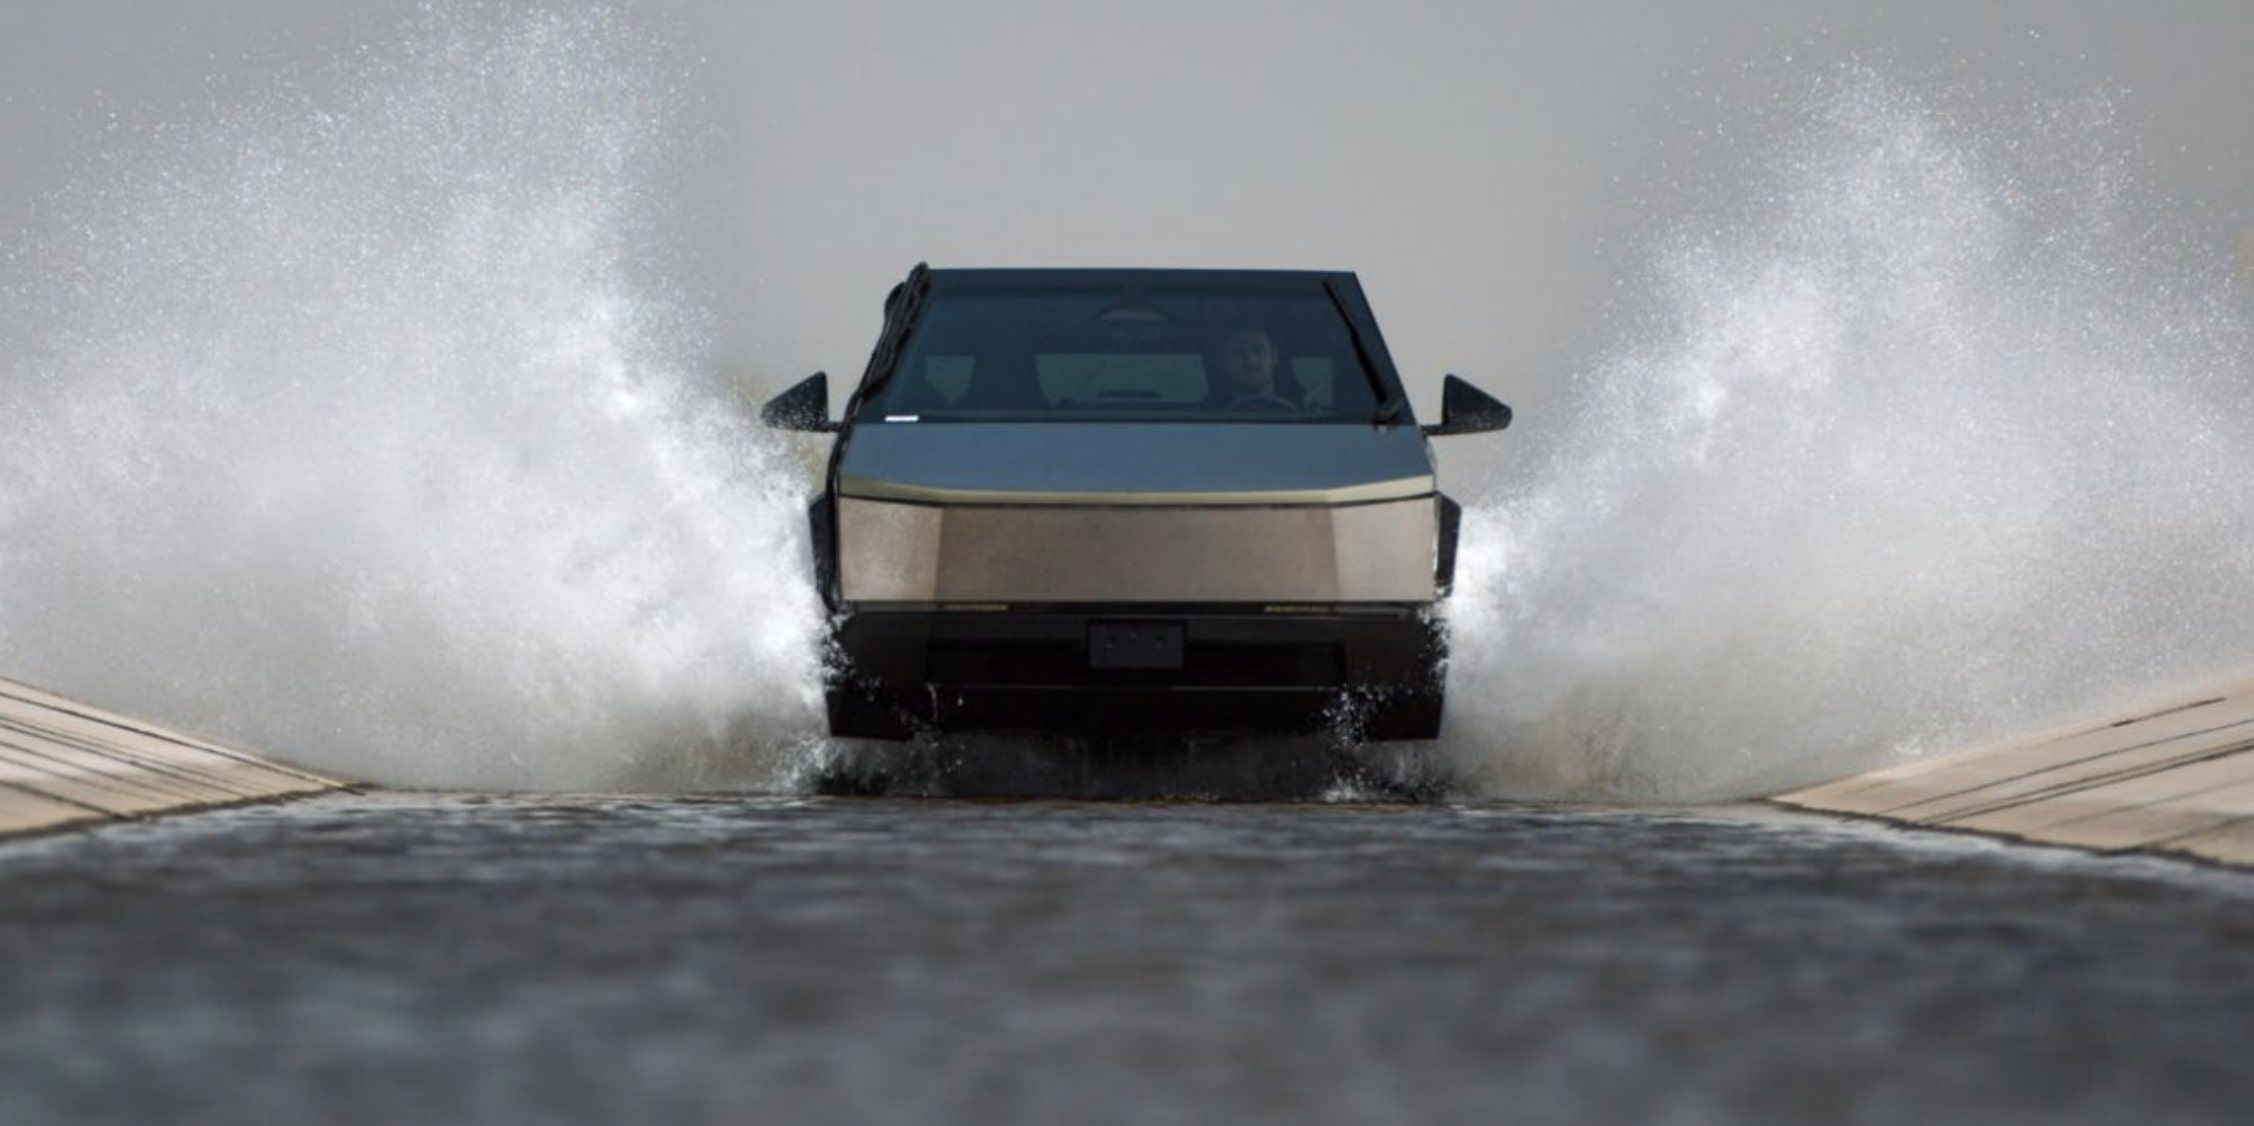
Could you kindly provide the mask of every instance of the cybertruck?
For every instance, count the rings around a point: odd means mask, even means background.
[[[1419,427],[1355,275],[1341,272],[1145,269],[933,269],[920,265],[887,297],[882,335],[840,422],[828,419],[827,376],[817,373],[765,404],[761,417],[771,427],[838,434],[810,517],[818,583],[834,623],[826,710],[833,735],[904,740],[921,731],[1213,735],[1343,730],[1368,740],[1432,738],[1441,722],[1445,633],[1433,611],[1452,581],[1460,508],[1437,490],[1428,436],[1501,430],[1510,408],[1451,374],[1444,383],[1442,421]]]

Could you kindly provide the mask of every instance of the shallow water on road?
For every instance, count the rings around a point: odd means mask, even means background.
[[[1063,803],[824,798],[540,798],[382,793],[223,813],[0,847],[0,1122],[293,1120],[1176,1121],[2227,1121],[2254,1096],[2254,883],[2241,874],[2157,859],[2110,859],[1742,810],[1643,811],[1487,805]]]

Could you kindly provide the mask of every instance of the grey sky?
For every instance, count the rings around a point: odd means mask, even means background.
[[[1164,264],[1346,267],[1360,271],[1420,403],[1428,406],[1443,371],[1458,371],[1523,404],[1547,400],[1560,377],[1599,345],[1607,296],[1632,269],[1654,205],[1704,138],[1738,125],[1801,75],[1856,57],[1914,83],[1996,82],[2001,90],[2064,94],[2118,90],[2125,126],[2192,223],[2222,241],[2254,223],[2253,5],[2231,0],[2058,0],[1877,6],[1851,0],[1375,5],[1364,3],[933,4],[806,0],[740,5],[667,0],[632,6],[704,57],[686,82],[703,93],[714,147],[682,193],[683,221],[710,252],[702,285],[722,314],[722,360],[772,383],[818,367],[857,374],[886,288],[911,264]],[[29,200],[67,185],[66,163],[110,117],[155,122],[198,112],[210,77],[247,82],[383,35],[412,4],[295,0],[166,5],[100,0],[56,7],[15,1],[0,9],[0,222],[21,223]]]

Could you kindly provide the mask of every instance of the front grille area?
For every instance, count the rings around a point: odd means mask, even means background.
[[[1431,738],[1437,729],[1441,694],[1430,673],[1442,658],[1444,641],[1431,622],[1409,608],[1362,608],[1335,614],[1195,613],[1179,606],[1083,606],[1010,611],[862,610],[837,622],[838,661],[825,688],[832,732],[857,737],[904,739],[921,730],[1105,735],[1316,731],[1333,722],[1340,691],[1372,690],[1380,702],[1362,718],[1370,739]],[[1146,627],[1167,643],[1142,645],[1137,631],[1114,632],[1119,626]],[[1166,634],[1179,624],[1179,649]]]
[[[1085,643],[1054,641],[933,642],[927,649],[929,683],[952,687],[1078,687],[1131,686],[1328,688],[1345,683],[1343,646],[1333,643],[1226,643],[1190,641],[1184,648],[1182,669],[1092,669]]]

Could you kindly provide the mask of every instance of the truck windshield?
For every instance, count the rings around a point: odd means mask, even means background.
[[[1370,423],[1378,398],[1339,308],[1320,286],[1272,287],[1219,286],[1187,281],[1167,284],[996,287],[930,294],[891,378],[864,402],[859,421],[1184,420]]]

